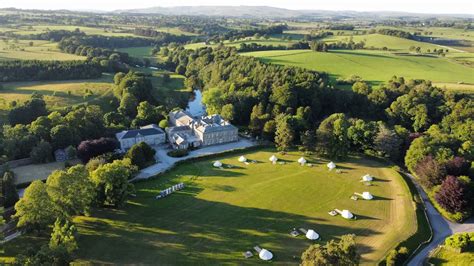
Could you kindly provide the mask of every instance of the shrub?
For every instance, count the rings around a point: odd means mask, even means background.
[[[460,181],[457,177],[451,176],[447,176],[445,180],[442,184],[439,191],[436,193],[435,198],[439,205],[446,210],[451,213],[462,213],[468,211],[470,207],[468,198],[468,194],[467,185]]]
[[[168,152],[167,154],[168,156],[177,158],[187,156],[189,154],[188,150],[182,149],[178,149],[180,150],[173,150]]]
[[[446,238],[445,243],[446,246],[457,250],[460,252],[462,252],[466,250],[470,243],[470,237],[468,233],[458,233]]]
[[[386,259],[386,265],[388,266],[401,265],[408,259],[408,255],[409,251],[406,247],[401,247],[397,250],[395,249],[390,251]]]
[[[130,159],[133,165],[135,165],[140,169],[142,169],[156,162],[154,156],[156,152],[153,148],[151,148],[148,144],[144,142],[140,142],[140,143],[133,145],[127,152],[124,157]]]

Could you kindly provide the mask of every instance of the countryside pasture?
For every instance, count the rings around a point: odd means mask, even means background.
[[[19,40],[5,39],[0,42],[0,60],[83,60],[87,58],[85,57],[79,56],[72,54],[61,53],[57,47],[57,43],[48,41],[36,40]]]
[[[296,238],[289,235],[290,230],[295,227],[312,228],[321,235],[323,242],[353,232],[362,253],[364,264],[373,264],[382,259],[386,252],[415,232],[417,224],[409,190],[400,175],[385,164],[362,157],[352,157],[346,161],[336,162],[342,173],[329,172],[325,164],[329,161],[312,156],[305,157],[313,167],[299,165],[296,161],[303,154],[295,152],[277,156],[285,165],[273,165],[267,160],[276,151],[272,149],[262,149],[221,156],[214,159],[203,159],[183,164],[152,180],[136,183],[136,198],[130,198],[121,210],[108,209],[98,210],[90,217],[81,216],[74,219],[79,231],[78,244],[83,247],[78,254],[77,262],[108,263],[126,263],[152,264],[158,261],[165,264],[208,263],[229,264],[258,263],[258,258],[244,259],[241,253],[257,245],[270,249],[275,255],[275,262],[282,264],[297,264],[300,254],[312,243],[302,236]],[[154,199],[159,191],[184,181],[186,188],[160,200]],[[339,216],[332,217],[327,212],[335,208],[348,209],[357,216],[357,220],[346,220]],[[373,201],[351,200],[352,193],[370,191],[375,197]],[[371,187],[360,182],[361,176],[368,173],[376,177]],[[241,155],[258,162],[247,165],[236,160]],[[225,165],[222,169],[214,168],[211,163],[218,159]],[[8,255],[9,246],[5,248]]]
[[[463,82],[466,83],[474,83],[474,68],[463,65],[446,58],[441,58],[432,56],[416,55],[398,55],[383,51],[359,50],[335,50],[325,53],[315,52],[308,50],[286,50],[284,51],[267,51],[243,53],[243,55],[256,57],[260,59],[264,62],[283,65],[296,66],[326,72],[335,79],[340,77],[345,78],[355,74],[360,76],[365,80],[370,82],[375,85],[379,84],[388,80],[394,75],[405,77],[407,79],[426,79],[434,82],[453,83]]]

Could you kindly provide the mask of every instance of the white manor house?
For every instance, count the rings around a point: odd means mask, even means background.
[[[169,113],[169,119],[171,126],[166,129],[168,140],[174,149],[183,149],[200,147],[238,141],[238,129],[227,121],[217,114],[195,118],[186,111],[174,111]]]
[[[174,111],[169,114],[170,127],[166,128],[166,133],[155,124],[144,126],[137,129],[124,130],[116,134],[116,138],[120,143],[120,147],[123,151],[127,150],[137,143],[144,142],[152,146],[160,145],[168,141],[174,149],[187,149],[238,141],[238,129],[220,116],[216,114],[208,116],[194,117],[186,111]]]

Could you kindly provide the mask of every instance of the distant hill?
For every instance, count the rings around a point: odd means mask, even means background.
[[[113,13],[149,14],[176,15],[226,17],[259,18],[284,18],[307,17],[323,17],[328,18],[343,17],[347,18],[356,17],[383,18],[384,17],[411,17],[415,16],[420,17],[426,17],[433,16],[433,14],[424,14],[392,11],[378,12],[337,11],[317,10],[293,10],[267,6],[245,6],[185,6],[163,7],[154,7],[137,9],[117,10]],[[439,14],[435,16],[448,17],[474,17],[473,15],[463,14]]]

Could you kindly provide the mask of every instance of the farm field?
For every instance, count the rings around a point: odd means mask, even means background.
[[[86,57],[79,56],[72,54],[62,53],[57,47],[57,43],[48,41],[34,40],[19,40],[15,43],[13,40],[9,40],[8,43],[4,41],[0,41],[0,60],[67,60],[85,60]],[[32,42],[32,45],[29,43]]]
[[[345,42],[349,41],[352,36],[354,42],[365,41],[365,47],[372,47],[380,49],[386,47],[391,50],[402,51],[408,52],[410,46],[420,47],[424,53],[428,49],[432,50],[435,49],[447,49],[438,45],[422,42],[401,38],[393,36],[389,36],[380,34],[368,34],[364,35],[360,35],[346,36],[336,35],[327,37],[322,40],[329,43],[334,42],[341,41]]]
[[[88,35],[93,35],[116,36],[134,36],[134,34],[121,32],[120,31],[106,26],[102,27],[91,27],[71,25],[34,25],[30,26],[26,26],[6,27],[0,27],[0,32],[10,32],[21,35],[34,34],[45,32],[49,30],[64,30],[73,31],[77,28]]]
[[[153,48],[153,46],[145,46],[141,47],[136,47],[122,48],[116,49],[117,51],[127,53],[131,56],[133,57],[140,58],[147,58],[151,60],[152,62],[156,60],[156,57],[151,55],[151,52]]]
[[[276,38],[264,39],[263,38],[257,39],[251,38],[247,38],[244,40],[232,41],[234,42],[227,41],[223,41],[224,45],[228,46],[239,47],[241,43],[247,43],[245,44],[256,43],[262,45],[270,45],[277,46],[281,45],[285,46],[289,44],[295,42],[293,41],[283,40],[279,37],[280,38]],[[218,46],[218,44],[215,44],[207,45],[203,42],[198,42],[200,43],[194,43],[183,46],[187,49],[197,49],[203,47],[209,46],[214,47]]]
[[[87,102],[98,104],[105,108],[108,106],[108,101],[104,100],[109,98],[107,97],[112,95],[112,82],[113,76],[108,74],[99,79],[85,80],[59,81],[43,81],[21,82],[16,82],[0,83],[4,87],[0,91],[0,121],[4,121],[6,115],[9,109],[9,103],[13,101],[20,103],[30,99],[31,94],[36,92],[43,95],[48,108],[55,109]]]
[[[281,264],[298,264],[301,253],[312,243],[301,236],[295,238],[288,234],[293,227],[311,228],[318,232],[324,241],[350,233],[354,233],[361,252],[364,264],[373,264],[382,259],[386,252],[415,232],[417,224],[409,190],[400,175],[386,165],[366,158],[352,157],[344,162],[336,162],[342,173],[328,172],[326,165],[327,161],[312,156],[306,157],[313,167],[301,166],[296,162],[302,153],[294,152],[277,156],[286,163],[273,165],[267,159],[274,153],[274,149],[261,149],[256,151],[240,152],[249,159],[258,163],[246,165],[237,161],[238,154],[224,155],[219,157],[223,164],[234,166],[220,169],[212,167],[213,159],[203,159],[181,165],[155,179],[136,183],[137,197],[129,199],[126,205],[120,210],[104,209],[94,212],[91,217],[76,217],[75,222],[79,231],[78,242],[79,250],[76,262],[136,264],[152,264],[158,261],[164,264],[228,264],[259,263],[258,258],[244,259],[241,253],[258,245],[275,253],[274,262]],[[38,245],[39,241],[33,241],[27,236],[10,242],[5,247],[4,258],[8,258],[19,247]],[[187,188],[161,200],[154,200],[159,191],[183,181]],[[358,219],[350,221],[338,216],[332,217],[327,212],[333,208],[348,209],[356,215]],[[369,191],[376,197],[371,201],[349,199],[353,192]],[[367,172],[376,177],[371,187],[365,186],[359,179]]]
[[[265,62],[277,64],[295,66],[322,71],[328,72],[332,78],[345,77],[355,74],[376,85],[389,80],[393,75],[402,76],[406,78],[427,79],[434,82],[453,83],[463,82],[468,83],[474,83],[474,69],[470,67],[454,62],[446,58],[442,58],[426,56],[395,55],[391,53],[382,51],[358,50],[336,50],[325,53],[306,50],[290,50],[288,51],[270,51],[243,53],[243,55],[254,56]]]

